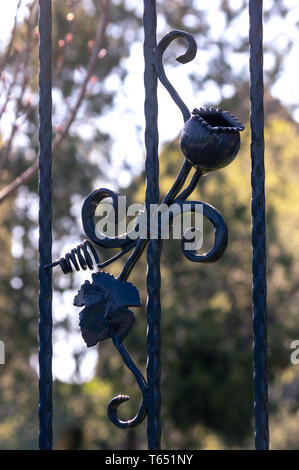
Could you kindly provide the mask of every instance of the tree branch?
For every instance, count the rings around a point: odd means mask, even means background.
[[[108,0],[99,0],[100,7],[102,12],[96,33],[95,42],[87,68],[84,80],[80,88],[76,103],[70,111],[66,121],[61,132],[57,134],[53,142],[53,154],[58,148],[68,132],[76,116],[84,98],[87,86],[91,77],[98,58],[99,51],[101,50],[108,21]],[[27,183],[38,171],[38,159],[36,159],[28,169],[27,169],[14,180],[0,191],[0,204],[2,203],[10,196],[21,186]]]
[[[20,59],[17,62],[13,80],[9,87],[6,99],[0,114],[0,118],[2,117],[10,98],[13,87],[17,85],[17,78],[22,65],[23,75],[19,85],[20,89],[19,95],[15,101],[14,123],[11,129],[10,135],[6,142],[3,146],[0,153],[0,177],[1,177],[3,168],[4,168],[8,160],[10,152],[12,148],[14,139],[21,124],[17,122],[20,117],[22,117],[24,121],[30,114],[31,110],[31,105],[27,106],[25,113],[23,113],[23,100],[29,80],[28,66],[30,57],[32,34],[33,29],[37,21],[37,16],[38,12],[37,3],[34,1],[30,7],[30,13],[28,19],[25,20],[27,28],[25,40],[25,45],[22,51],[19,55]],[[24,57],[22,62],[22,56]]]
[[[0,75],[1,75],[6,65],[8,59],[10,55],[12,47],[14,42],[16,29],[17,23],[17,19],[18,13],[21,3],[22,0],[19,0],[18,4],[17,5],[16,12],[14,20],[14,24],[11,32],[11,36],[4,55],[0,68]]]
[[[57,134],[54,140],[53,145],[53,152],[56,150],[67,133],[76,116],[84,98],[86,91],[87,86],[92,74],[97,61],[99,52],[102,47],[104,36],[108,21],[108,0],[101,0],[100,3],[102,7],[102,12],[96,34],[95,42],[87,68],[86,74],[80,88],[76,103],[72,109],[71,109],[61,132]]]

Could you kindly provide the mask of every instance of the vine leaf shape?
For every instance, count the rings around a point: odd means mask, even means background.
[[[65,274],[75,270],[97,267],[98,272],[92,275],[92,282],[85,281],[74,300],[74,306],[83,307],[79,315],[83,339],[89,347],[110,338],[130,371],[134,375],[142,395],[142,402],[134,419],[123,421],[118,416],[118,406],[130,398],[126,395],[119,395],[111,400],[108,405],[108,415],[112,422],[121,429],[138,425],[145,417],[149,406],[146,381],[122,342],[130,331],[135,321],[134,313],[127,307],[141,307],[140,298],[137,288],[126,280],[146,247],[152,233],[148,227],[146,238],[135,237],[138,227],[150,218],[146,208],[140,212],[136,225],[130,232],[114,237],[97,234],[94,220],[97,207],[105,198],[112,198],[113,209],[118,213],[118,193],[105,188],[97,188],[88,195],[82,206],[82,221],[84,230],[88,239],[61,258],[46,267],[59,265]],[[183,235],[181,239],[182,252],[190,261],[202,263],[212,263],[218,260],[226,250],[228,239],[227,226],[222,216],[212,205],[199,201],[186,201],[197,186],[203,174],[227,165],[235,158],[240,146],[239,131],[244,129],[241,123],[228,112],[213,108],[193,110],[192,114],[166,76],[163,63],[164,52],[175,39],[183,39],[188,42],[186,52],[175,59],[181,63],[187,63],[195,58],[197,49],[196,42],[190,34],[179,30],[168,32],[161,40],[154,51],[154,66],[159,79],[183,114],[184,125],[180,145],[185,158],[182,166],[173,185],[164,197],[162,203],[168,207],[175,203],[183,214],[188,204],[188,212],[202,211],[203,216],[207,217],[214,227],[214,244],[208,253],[200,254],[195,250],[185,249],[185,242],[190,240],[190,229],[195,235],[195,228],[191,227]],[[129,252],[131,252],[118,278],[101,270]],[[101,262],[92,243],[104,248],[119,249],[118,253],[109,259]],[[195,171],[188,185],[183,189],[192,168]],[[169,211],[170,223],[173,219],[172,211]]]
[[[86,281],[81,287],[74,300],[74,305],[80,307],[86,307],[79,313],[80,321],[80,326],[82,331],[82,335],[88,347],[92,346],[108,338],[112,337],[110,325],[121,341],[125,338],[131,329],[135,320],[134,314],[127,307],[131,306],[140,307],[141,305],[138,291],[134,285],[128,282],[121,281],[113,276],[105,272],[99,272],[92,275],[93,282]]]

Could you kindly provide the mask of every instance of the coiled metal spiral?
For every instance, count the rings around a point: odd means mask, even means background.
[[[100,261],[96,250],[92,243],[88,240],[84,240],[84,242],[80,244],[62,257],[58,260],[46,266],[46,267],[53,268],[59,264],[64,274],[68,274],[73,272],[74,270],[78,271],[81,269],[85,270],[88,268],[92,271],[95,267],[100,267]],[[88,250],[90,250],[90,254]]]

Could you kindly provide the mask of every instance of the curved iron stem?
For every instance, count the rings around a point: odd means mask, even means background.
[[[117,415],[118,408],[123,402],[128,401],[130,397],[126,395],[119,395],[111,400],[108,405],[108,415],[110,419],[117,427],[122,428],[127,428],[135,426],[141,423],[145,417],[147,413],[147,384],[141,372],[133,361],[131,357],[125,347],[119,339],[117,335],[113,330],[111,323],[110,322],[111,334],[114,345],[115,345],[129,370],[132,372],[135,377],[142,394],[143,399],[140,407],[136,415],[133,419],[125,421],[121,420]]]
[[[185,190],[181,192],[178,196],[176,200],[178,199],[182,201],[183,201],[189,197],[195,189],[202,175],[202,171],[200,169],[196,169],[196,170],[189,184],[185,189]]]
[[[177,57],[176,60],[181,63],[187,63],[193,60],[196,54],[197,50],[197,46],[195,41],[192,35],[183,31],[175,30],[170,32],[163,37],[159,43],[155,52],[154,58],[154,62],[157,74],[161,82],[167,90],[171,96],[174,101],[180,109],[183,115],[184,121],[185,122],[189,119],[191,115],[189,110],[175,89],[171,84],[166,76],[163,64],[163,55],[165,51],[172,41],[178,38],[183,38],[187,40],[188,44],[187,50],[184,54]]]
[[[163,199],[162,203],[166,204],[169,206],[175,201],[179,200],[182,201],[186,199],[195,189],[202,175],[201,171],[198,168],[195,172],[189,184],[184,191],[183,190],[176,200],[175,198],[182,188],[192,168],[191,164],[186,158],[173,185]],[[149,240],[149,233],[147,239],[139,239],[133,252],[125,264],[119,277],[120,280],[126,280],[138,260],[142,254]]]
[[[120,280],[124,281],[127,279],[131,272],[133,268],[142,254],[148,242],[149,238],[149,235],[148,238],[142,239],[138,239],[134,250],[126,262],[119,276]]]
[[[215,238],[213,246],[208,253],[198,254],[196,250],[185,250],[185,243],[191,241],[186,239],[186,231],[181,238],[181,248],[185,257],[194,262],[205,263],[212,263],[217,261],[224,253],[227,247],[228,241],[228,230],[227,225],[222,216],[214,207],[206,203],[199,201],[183,201],[178,198],[173,202],[180,205],[182,211],[184,205],[187,203],[191,212],[196,212],[196,206],[202,206],[202,215],[208,218],[214,227]],[[194,232],[194,228],[190,228],[190,229]]]
[[[132,245],[132,238],[129,233],[122,234],[121,236],[115,237],[104,237],[98,238],[96,234],[96,230],[94,218],[96,210],[98,204],[106,198],[112,198],[113,204],[113,208],[117,213],[118,209],[118,198],[120,195],[113,191],[106,188],[97,188],[88,195],[85,199],[82,208],[82,222],[84,230],[88,238],[101,247],[110,248],[126,248]]]
[[[182,188],[192,168],[192,164],[185,158],[184,162],[180,170],[174,183],[163,199],[163,203],[167,204],[171,204],[174,199]]]

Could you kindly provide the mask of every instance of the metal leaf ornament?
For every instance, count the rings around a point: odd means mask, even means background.
[[[144,251],[153,233],[154,237],[162,238],[163,219],[152,232],[153,224],[147,226],[151,209],[147,207],[139,213],[135,227],[120,235],[110,237],[102,233],[98,234],[95,223],[96,209],[104,199],[111,198],[115,214],[119,214],[119,194],[107,188],[96,188],[85,198],[82,208],[82,223],[87,239],[69,252],[63,257],[46,266],[51,267],[59,265],[64,273],[96,268],[100,271],[92,275],[92,282],[85,281],[74,300],[74,305],[85,308],[80,312],[80,324],[83,338],[88,346],[92,346],[110,337],[125,364],[135,377],[142,395],[142,401],[136,416],[132,419],[124,421],[118,415],[118,407],[130,398],[126,395],[119,395],[110,401],[108,407],[108,414],[112,422],[120,428],[129,428],[141,423],[151,405],[147,382],[122,342],[131,329],[135,319],[134,314],[127,308],[131,306],[141,306],[138,290],[127,279]],[[194,38],[184,31],[175,30],[170,32],[163,37],[155,49],[153,61],[157,76],[181,111],[184,122],[184,127],[181,135],[180,144],[184,157],[184,161],[175,181],[162,200],[162,204],[170,209],[168,222],[172,222],[174,217],[174,205],[180,214],[188,212],[194,213],[202,211],[202,215],[210,221],[214,227],[214,244],[207,253],[198,253],[197,249],[186,248],[186,242],[190,241],[189,232],[195,233],[195,228],[191,227],[185,231],[181,239],[182,252],[189,260],[199,263],[214,263],[222,256],[226,249],[228,241],[228,229],[223,217],[213,206],[201,201],[191,201],[187,199],[198,185],[202,176],[211,171],[219,169],[229,164],[237,155],[240,145],[240,133],[245,127],[227,111],[213,108],[195,108],[192,114],[166,76],[163,63],[163,53],[173,41],[183,37],[187,42],[187,51],[176,59],[181,63],[189,63],[196,55],[196,44]],[[117,278],[101,270],[130,252]],[[111,258],[101,262],[93,243],[105,249],[119,249]],[[152,335],[148,334],[148,357],[155,355],[152,349]],[[153,331],[152,312],[148,319],[149,331]],[[140,228],[146,228],[145,237],[140,237]],[[195,170],[188,184],[186,184],[189,174]],[[149,376],[153,373],[151,369]]]
[[[79,313],[82,336],[88,347],[96,345],[97,343],[106,339],[112,337],[112,331],[116,333],[120,341],[124,339],[131,329],[135,320],[134,314],[126,307],[141,307],[139,294],[137,289],[132,283],[122,281],[105,272],[99,272],[92,275],[92,283],[85,281],[74,299],[74,305],[80,307],[86,307]]]

